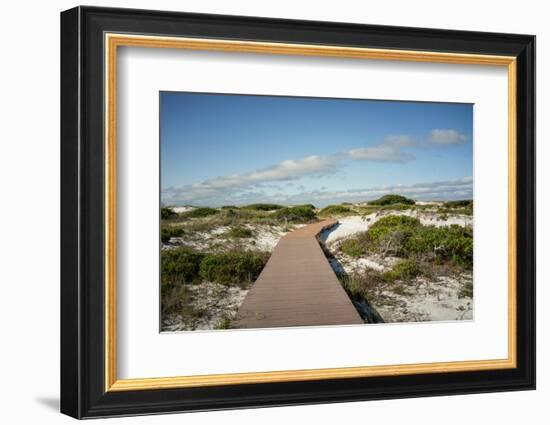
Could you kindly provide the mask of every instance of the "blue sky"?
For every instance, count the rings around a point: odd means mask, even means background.
[[[320,207],[332,203],[366,201],[387,193],[399,193],[421,200],[463,199],[472,197],[472,142],[473,104],[463,104],[237,95],[174,92],[161,92],[161,201],[166,205],[240,205],[258,202],[274,202],[288,204],[312,203]]]

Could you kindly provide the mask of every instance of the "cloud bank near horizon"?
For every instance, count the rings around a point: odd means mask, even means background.
[[[161,195],[162,203],[166,205],[182,205],[186,204],[219,206],[226,204],[243,204],[255,202],[300,203],[324,203],[351,201],[357,202],[374,198],[381,194],[390,193],[398,193],[412,197],[421,196],[425,199],[455,199],[459,197],[472,197],[472,181],[469,176],[459,180],[443,182],[435,182],[418,185],[401,185],[357,190],[331,191],[322,189],[307,192],[303,186],[299,193],[286,193],[279,183],[285,182],[287,187],[293,186],[294,182],[306,177],[321,177],[333,175],[338,172],[350,161],[365,161],[402,163],[412,161],[416,158],[411,147],[424,148],[459,144],[467,142],[467,137],[453,129],[433,129],[424,141],[416,141],[408,135],[387,136],[382,142],[372,146],[357,148],[324,156],[313,155],[298,159],[287,159],[269,167],[245,173],[221,176],[186,185],[163,188]]]
[[[473,199],[473,179],[470,175],[459,179],[443,181],[409,184],[387,185],[360,189],[342,190],[329,190],[325,187],[311,191],[301,191],[297,193],[287,194],[280,192],[270,194],[262,184],[247,190],[232,190],[223,192],[209,193],[199,199],[188,191],[178,192],[163,192],[163,205],[189,205],[218,207],[224,205],[244,205],[259,202],[277,203],[290,205],[295,204],[312,203],[319,207],[334,203],[351,202],[363,202],[375,199],[387,194],[399,194],[417,200],[440,200]]]

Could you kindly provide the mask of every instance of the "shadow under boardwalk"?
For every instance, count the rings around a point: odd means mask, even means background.
[[[257,328],[326,325],[359,324],[363,322],[334,273],[323,252],[316,237],[323,230],[336,224],[337,220],[327,220],[298,229],[281,238],[264,269],[250,290],[232,323],[232,328]]]

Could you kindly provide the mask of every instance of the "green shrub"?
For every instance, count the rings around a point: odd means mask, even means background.
[[[348,207],[341,205],[329,205],[319,211],[319,215],[322,216],[340,215],[345,214],[353,213],[353,210],[352,210]]]
[[[197,282],[201,279],[199,274],[201,261],[204,256],[187,248],[176,248],[178,249],[161,250],[161,279],[163,285],[171,286]]]
[[[314,205],[310,203],[308,204],[295,205],[294,207],[302,207],[307,208],[313,210],[317,209],[316,208],[315,205]]]
[[[473,230],[468,227],[463,227],[456,225],[438,227],[432,226],[423,226],[418,219],[405,216],[387,216],[374,223],[367,232],[369,249],[386,254],[390,253],[398,256],[407,257],[413,255],[427,255],[443,261],[452,261],[456,264],[464,267],[471,268],[473,263]]]
[[[202,259],[200,266],[200,276],[204,279],[209,281],[228,285],[246,283],[255,281],[268,260],[268,255],[264,253],[248,252],[226,252],[228,253],[208,254]]]
[[[219,211],[216,209],[208,207],[200,207],[184,213],[181,215],[187,218],[201,218],[218,214]]]
[[[190,222],[185,225],[185,230],[187,233],[188,231],[190,235],[196,236],[196,234],[202,232],[206,232],[212,230],[214,226],[215,225],[207,220],[198,220],[196,221]]]
[[[162,227],[161,230],[161,240],[164,244],[169,242],[171,237],[178,237],[182,236],[184,232],[182,228],[180,227]]]
[[[165,220],[168,219],[175,217],[177,214],[172,208],[166,207],[161,207],[161,219]]]
[[[293,222],[306,222],[315,219],[315,210],[308,205],[301,206],[287,207],[277,210],[274,214],[275,218],[282,220]]]
[[[379,206],[379,211],[398,211],[411,210],[416,208],[416,206],[409,204],[404,204],[398,203],[400,204],[391,204],[383,206]]]
[[[444,206],[448,207],[449,208],[458,208],[473,207],[473,200],[457,200],[455,201],[451,201],[445,202]]]
[[[378,220],[369,228],[368,233],[369,237],[373,243],[380,243],[389,244],[391,238],[397,238],[399,239],[408,237],[416,230],[422,226],[418,219],[406,216],[396,215],[389,215]]]
[[[459,200],[457,201],[450,201],[446,202],[438,208],[438,212],[442,214],[454,214],[473,215],[473,200]]]
[[[224,236],[232,238],[250,238],[254,236],[254,232],[250,229],[243,226],[234,226],[226,232],[225,231]]]
[[[364,247],[358,239],[352,238],[353,239],[348,239],[342,242],[339,247],[341,251],[350,256],[354,258],[360,257],[365,251]]]
[[[337,276],[351,299],[355,301],[362,301],[367,300],[372,297],[377,290],[385,283],[380,272],[366,267],[361,273],[353,273],[349,275],[346,274]]]
[[[383,208],[382,207],[373,205],[365,205],[365,206],[358,207],[361,214],[367,215],[378,212],[379,211]]]
[[[386,205],[399,204],[414,205],[415,201],[400,195],[390,194],[383,196],[379,199],[368,202],[368,204],[373,205],[377,205],[382,206]]]
[[[251,204],[244,207],[243,208],[252,210],[265,211],[269,211],[278,210],[284,208],[282,205],[266,203],[257,203],[255,204]]]
[[[384,273],[383,278],[390,281],[397,280],[409,280],[415,278],[421,274],[421,268],[419,262],[415,259],[407,259],[401,261],[394,266],[392,270]]]
[[[224,210],[228,209],[230,210],[235,209],[239,209],[239,207],[232,205],[225,205],[220,208]]]
[[[455,264],[472,269],[473,263],[473,229],[469,227],[463,227],[456,225],[452,225],[447,227],[434,228],[430,227],[427,229],[425,239],[429,240],[431,244],[429,247],[434,251],[436,256],[439,258],[453,261]]]

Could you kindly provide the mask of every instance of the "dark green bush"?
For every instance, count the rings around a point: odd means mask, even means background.
[[[232,238],[250,238],[254,236],[254,232],[250,229],[243,226],[234,226],[226,232],[225,231],[224,236]]]
[[[244,207],[243,208],[252,210],[265,211],[269,211],[278,210],[284,208],[282,205],[266,203],[257,203],[255,204],[251,204]]]
[[[329,205],[319,211],[319,215],[322,216],[340,215],[344,214],[348,214],[353,212],[350,208],[342,205]]]
[[[171,208],[167,207],[161,207],[161,219],[166,220],[164,219],[169,219],[174,217],[178,214]]]
[[[239,209],[239,207],[232,205],[225,205],[220,208],[222,209],[230,209],[228,210],[235,209]]]
[[[417,219],[404,216],[389,216],[381,219],[372,226],[367,232],[372,243],[371,248],[406,257],[412,255],[427,255],[442,260],[449,260],[461,266],[471,268],[473,263],[473,232],[471,228],[456,225],[439,227],[431,226],[423,226]]]
[[[200,276],[204,279],[209,281],[228,285],[233,284],[249,283],[256,280],[267,261],[269,256],[263,253],[249,252],[231,252],[215,254],[207,254],[202,260],[200,266]]]
[[[456,208],[473,207],[473,200],[458,200],[454,201],[451,201],[445,202],[444,206],[451,208]]]
[[[422,225],[418,219],[410,217],[393,215],[381,218],[371,226],[369,230],[343,242],[340,246],[341,250],[350,256],[357,257],[362,255],[366,252],[378,253],[384,255],[392,255],[405,258],[421,257],[427,260],[451,261],[457,265],[471,270],[473,263],[473,230],[468,227],[463,227],[456,225],[438,227]]]
[[[307,208],[313,210],[317,209],[316,208],[315,205],[314,205],[310,203],[308,204],[293,205],[295,206],[293,207],[302,207]]]
[[[368,204],[373,205],[377,205],[382,206],[396,204],[414,205],[415,201],[400,195],[389,194],[383,196],[379,199],[368,202]]]
[[[473,200],[460,200],[456,201],[451,201],[445,202],[442,206],[438,208],[438,212],[442,214],[456,214],[473,215]]]
[[[404,204],[398,203],[400,204],[392,204],[383,206],[379,206],[379,211],[399,211],[410,210],[416,208],[414,205],[408,204]]]
[[[208,207],[200,207],[184,213],[181,215],[187,218],[201,218],[214,215],[220,212],[216,209]]]
[[[421,268],[419,262],[415,258],[403,260],[396,264],[391,271],[386,272],[383,274],[383,278],[390,281],[397,280],[409,280],[415,278],[421,274]]]
[[[463,227],[456,225],[445,227],[425,226],[421,235],[413,237],[409,242],[409,252],[433,253],[439,259],[452,261],[456,264],[464,267],[471,268],[473,264],[473,230],[468,227]]]
[[[368,229],[368,234],[373,243],[388,242],[387,237],[397,232],[402,233],[406,236],[410,235],[417,229],[422,226],[418,219],[406,216],[396,215],[389,215],[378,220]]]
[[[342,242],[339,247],[341,251],[350,256],[354,258],[360,257],[366,251],[363,245],[357,238],[351,238],[353,239],[348,239]]]
[[[282,220],[293,222],[306,222],[315,219],[315,211],[307,205],[303,206],[286,207],[278,210],[274,213],[275,218]]]
[[[171,286],[197,282],[201,279],[199,274],[201,261],[203,259],[203,255],[186,248],[176,248],[178,249],[162,250],[161,253],[161,270],[162,284]]]
[[[161,240],[164,244],[169,242],[171,237],[178,237],[182,236],[184,232],[182,228],[178,227],[162,227],[161,230]]]
[[[357,301],[363,301],[369,298],[386,283],[380,272],[366,267],[361,273],[356,273],[340,275],[338,277],[346,291],[352,300]]]

